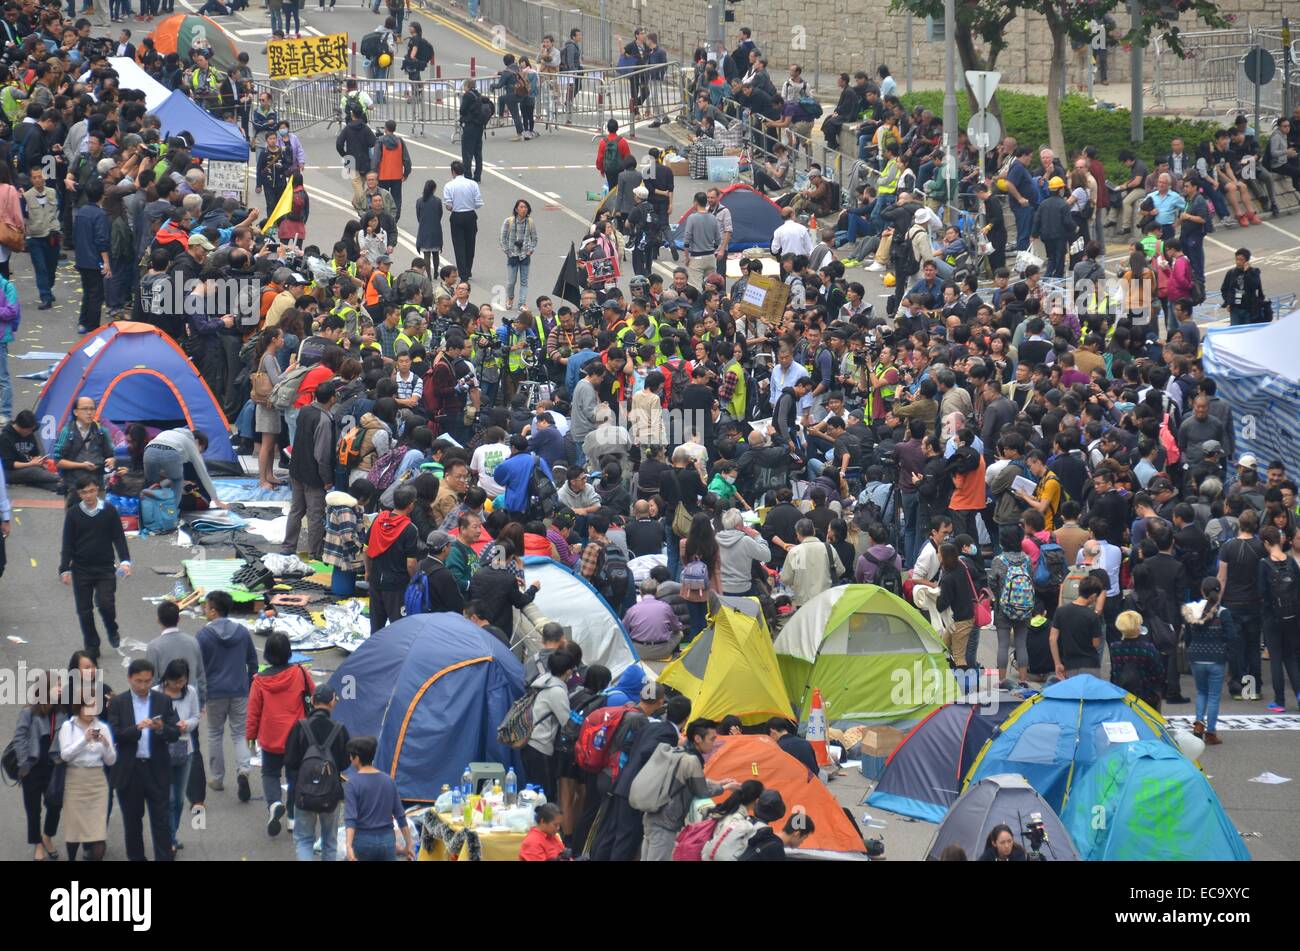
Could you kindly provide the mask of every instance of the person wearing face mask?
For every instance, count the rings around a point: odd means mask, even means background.
[[[277,132],[281,148],[288,152],[291,158],[290,172],[302,172],[306,165],[306,157],[305,150],[298,136],[290,131],[289,123],[285,121],[280,121]]]

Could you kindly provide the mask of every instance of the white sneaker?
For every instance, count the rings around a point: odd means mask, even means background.
[[[285,813],[285,805],[278,801],[269,805],[268,809],[269,813],[269,818],[267,824],[267,831],[268,835],[273,837],[278,835],[282,829],[281,819]]]
[[[876,272],[885,271],[885,266],[877,261],[873,260],[871,264],[866,267],[866,270]]]

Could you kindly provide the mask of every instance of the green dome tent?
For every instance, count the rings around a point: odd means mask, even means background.
[[[829,725],[875,724],[917,721],[961,694],[952,674],[945,649],[925,617],[904,601],[878,585],[855,584],[830,588],[803,605],[784,626],[774,645],[786,691],[804,720],[807,716],[814,689],[820,689]]]

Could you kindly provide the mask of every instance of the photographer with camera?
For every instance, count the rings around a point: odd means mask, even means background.
[[[524,307],[510,323],[505,323],[498,329],[497,334],[500,347],[506,353],[506,371],[503,403],[510,405],[520,382],[526,377],[530,367],[536,364],[536,353],[540,348],[532,316],[528,309]]]

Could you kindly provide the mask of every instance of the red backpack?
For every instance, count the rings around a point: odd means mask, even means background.
[[[672,854],[672,861],[704,861],[703,851],[713,836],[719,823],[717,818],[707,818],[698,822],[686,825],[677,836]]]
[[[635,707],[630,704],[617,707],[605,707],[595,710],[585,718],[574,749],[574,760],[578,767],[590,773],[599,773],[612,764],[613,768],[612,777],[617,778],[619,767],[617,752],[612,749],[613,740],[625,715]]]

